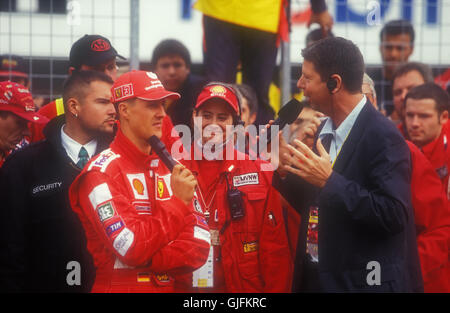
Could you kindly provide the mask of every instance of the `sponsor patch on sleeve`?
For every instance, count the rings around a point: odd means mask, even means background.
[[[202,226],[208,228],[209,228],[208,223],[207,223],[205,218],[201,216],[195,214],[196,219],[197,221],[197,225]]]
[[[253,173],[249,173],[233,177],[233,185],[236,187],[247,185],[258,185],[259,183],[259,177],[257,172]]]
[[[107,235],[110,237],[118,231],[122,229],[125,226],[123,221],[121,219],[109,225],[105,228]]]
[[[206,241],[209,244],[211,244],[211,239],[210,232],[201,227],[195,226],[194,227],[194,238],[195,238]]]
[[[93,210],[95,210],[99,204],[101,204],[112,199],[112,196],[109,188],[106,182],[101,184],[93,188],[93,190],[89,193],[88,197],[92,206]]]
[[[109,201],[97,207],[97,213],[101,222],[103,223],[104,221],[108,220],[114,216],[115,214],[114,206],[112,201]]]
[[[114,249],[122,256],[125,256],[128,250],[131,246],[134,240],[134,234],[132,231],[125,227],[114,240],[113,245]]]

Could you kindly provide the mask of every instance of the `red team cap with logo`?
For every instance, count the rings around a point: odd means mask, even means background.
[[[103,64],[112,59],[118,57],[125,60],[125,58],[118,54],[108,39],[102,36],[98,35],[86,35],[76,41],[72,46],[69,57],[70,65],[76,69],[78,69],[83,65],[94,66]]]
[[[202,105],[208,100],[215,98],[223,99],[232,108],[235,113],[239,115],[239,107],[237,95],[230,89],[220,84],[210,84],[212,85],[205,86],[199,95],[197,99],[197,103],[196,104],[195,109],[198,109]]]
[[[25,67],[22,58],[16,55],[1,55],[0,58],[0,77],[19,77],[28,78],[28,76],[25,72]]]
[[[5,111],[10,112],[24,119],[34,123],[41,123],[43,124],[48,122],[47,118],[35,112],[36,110],[32,97],[30,93],[26,87],[20,84],[8,81],[0,82],[0,111]]]
[[[171,92],[165,89],[155,73],[151,72],[133,70],[122,75],[115,81],[111,90],[112,94],[111,102],[115,103],[134,98],[150,101],[153,101],[168,98],[177,99],[181,98],[179,94],[175,92]]]

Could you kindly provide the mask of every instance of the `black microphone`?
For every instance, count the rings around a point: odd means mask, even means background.
[[[172,171],[175,165],[179,164],[171,155],[167,150],[164,144],[157,136],[153,135],[148,141],[152,148],[161,160],[172,173]]]
[[[288,124],[293,123],[301,112],[304,107],[304,104],[293,98],[282,107],[278,113],[278,117],[271,126],[273,125],[279,125],[280,130],[284,128]],[[271,127],[267,129],[267,143],[271,143]]]

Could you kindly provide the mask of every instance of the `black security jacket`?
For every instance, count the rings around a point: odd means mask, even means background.
[[[61,143],[61,127],[66,122],[63,114],[50,121],[44,130],[45,140],[32,144],[11,155],[0,170],[0,247],[0,291],[13,292],[86,292],[90,290],[95,276],[93,261],[86,248],[86,240],[83,228],[77,216],[70,208],[68,197],[68,190],[72,182],[80,171],[67,155]],[[107,148],[112,138],[98,140],[97,153]]]

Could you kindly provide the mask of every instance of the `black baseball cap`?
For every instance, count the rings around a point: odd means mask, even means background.
[[[77,69],[83,65],[94,66],[105,63],[107,61],[113,58],[118,57],[124,60],[126,60],[123,56],[119,55],[112,45],[108,39],[102,36],[98,35],[87,35],[87,34],[76,41],[72,46],[70,53],[69,61],[71,66]]]

